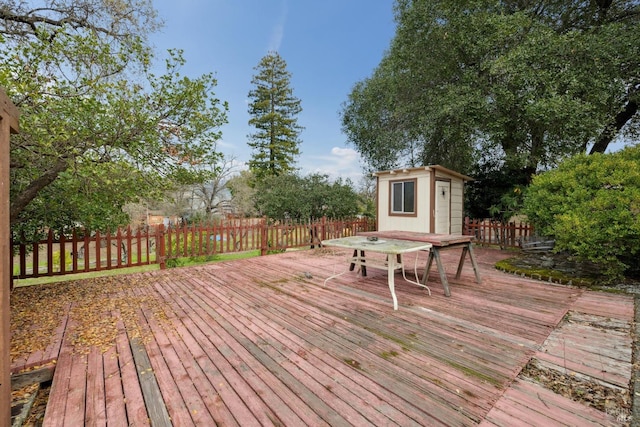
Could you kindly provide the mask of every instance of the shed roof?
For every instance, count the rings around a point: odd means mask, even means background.
[[[468,176],[444,167],[439,165],[430,165],[428,166],[424,166],[383,171],[374,172],[372,175],[375,176],[387,175],[392,175],[417,171],[423,170],[428,171],[438,171],[443,173],[449,175],[459,178],[465,181],[472,181],[475,179]]]

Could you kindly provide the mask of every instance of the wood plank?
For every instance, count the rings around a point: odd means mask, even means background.
[[[629,319],[634,317],[634,299],[632,295],[610,294],[592,291],[585,292],[572,306],[571,310],[590,314],[619,319]]]
[[[535,425],[546,425],[615,426],[619,425],[615,418],[593,408],[587,407],[579,403],[563,397],[530,381],[517,378],[514,383],[505,394],[508,401],[496,405],[496,407],[508,408],[511,413],[517,412],[514,417],[530,421]]]
[[[117,344],[100,358],[90,351],[87,361],[85,423],[108,424],[131,423],[126,385],[143,383],[142,375],[129,376],[134,348],[148,352],[145,370],[156,375],[155,399],[165,401],[167,415],[174,425],[442,425],[529,425],[533,423],[589,425],[606,425],[612,418],[588,411],[577,402],[565,402],[555,394],[512,380],[536,352],[558,355],[564,342],[572,348],[564,356],[598,369],[597,356],[613,360],[610,370],[621,374],[629,351],[625,333],[626,315],[613,315],[605,325],[612,333],[588,333],[584,326],[599,320],[588,317],[613,311],[617,302],[626,308],[629,300],[606,297],[598,308],[598,294],[495,272],[491,263],[507,254],[483,249],[476,252],[485,283],[477,285],[472,271],[449,283],[455,291],[449,299],[435,292],[432,296],[398,278],[396,285],[401,309],[392,311],[385,275],[372,270],[369,277],[349,276],[331,286],[323,286],[324,277],[329,276],[336,265],[344,263],[341,253],[323,250],[314,253],[292,252],[266,257],[141,274],[121,279],[132,299],[151,302],[138,307],[139,325],[120,325]],[[458,263],[459,254],[442,254],[446,269]],[[100,418],[95,401],[102,386],[105,417]],[[64,356],[71,343],[64,341],[59,368],[71,370]],[[565,326],[562,322],[569,309],[575,324]],[[54,384],[65,382],[56,370]],[[54,424],[66,422],[64,410]],[[145,338],[127,341],[135,333]],[[434,289],[439,285],[436,280],[428,283]]]
[[[179,390],[185,405],[191,416],[193,421],[196,425],[211,425],[215,422],[210,414],[202,397],[198,392],[192,378],[189,374],[193,360],[191,356],[180,343],[180,339],[176,337],[173,328],[162,327],[150,314],[146,313],[147,322],[157,341],[160,349]]]
[[[355,355],[350,352],[359,352],[358,346],[351,343],[351,348],[347,356],[340,350],[341,354],[333,356],[337,359],[329,362],[336,364],[343,364],[346,359]],[[326,352],[332,353],[335,346],[331,341],[320,339],[314,342],[315,346],[325,349]],[[393,384],[389,384],[387,387],[388,390],[392,390],[397,394],[403,394],[401,389],[404,387],[401,382],[393,381]],[[232,305],[227,301],[222,300],[214,305],[222,307],[231,306],[237,307],[238,303],[238,298],[234,294],[234,300]],[[279,366],[287,361],[282,359],[282,357],[270,352],[270,357],[275,358]],[[371,355],[367,352],[362,352],[362,357],[356,360],[366,361]],[[424,403],[423,396],[414,402],[416,407],[420,407]],[[376,380],[379,382],[383,372],[380,370],[376,373],[377,377]],[[407,386],[412,390],[408,395],[416,395],[415,388]],[[276,304],[262,304],[267,308],[271,307],[275,308]],[[422,415],[425,419],[430,417],[424,412]],[[341,337],[333,336],[332,338],[341,341]],[[234,317],[233,316],[220,316],[225,319]],[[264,349],[271,349],[272,346],[260,347]],[[309,387],[313,387],[313,384],[303,383]],[[452,418],[451,419],[455,418],[455,415],[449,414]],[[321,397],[323,392],[317,391]],[[333,333],[330,330],[326,331],[331,334]],[[272,315],[271,322],[275,319]],[[252,315],[255,315],[254,311],[252,309]],[[310,400],[306,396],[304,400]],[[364,367],[364,362],[360,364]],[[260,339],[254,338],[253,341]],[[395,374],[387,374],[392,376]]]
[[[44,427],[64,424],[65,420],[66,402],[70,388],[70,383],[73,361],[73,350],[69,339],[69,335],[74,326],[74,322],[68,322],[63,339],[64,344],[61,350],[56,366],[56,372],[52,383],[46,408],[43,423]]]
[[[449,333],[450,325],[437,325],[438,322],[434,323],[434,319],[430,319],[418,328],[418,331],[424,331],[432,334],[424,339],[425,342],[429,342],[429,347],[432,349],[437,348],[437,342],[433,340],[442,340],[442,347],[447,353],[451,344]],[[493,365],[500,365],[503,359],[501,356],[493,355],[493,352],[486,352],[478,354],[473,354],[473,348],[471,351],[460,355],[463,357],[467,357],[471,360],[475,361],[479,357],[490,357]],[[486,338],[479,335],[477,330],[470,330],[467,336],[470,340],[475,341],[476,345],[484,343]],[[412,325],[412,322],[420,321],[420,317],[416,317],[414,313],[407,316],[407,322],[403,322],[404,325]],[[377,313],[383,313],[378,309],[373,309],[368,313],[380,321],[380,317]],[[460,324],[451,326],[456,329],[455,334],[459,340],[461,331]],[[365,327],[372,319],[368,319],[361,322]],[[317,302],[319,297],[314,297],[312,301]],[[404,313],[398,313],[397,316],[404,316]],[[417,333],[415,329],[408,333]],[[392,335],[394,331],[385,331]],[[333,304],[329,300],[328,305]],[[432,328],[429,326],[435,326]]]
[[[231,337],[227,337],[225,342],[224,332],[217,328],[215,334],[205,332],[206,339],[212,343],[212,347],[207,349],[208,356],[222,375],[239,394],[244,395],[250,392],[242,378],[236,376],[236,372],[243,372],[243,378],[248,370],[246,365],[236,358],[236,354],[232,348],[227,345],[228,341],[238,340],[239,336],[235,334]],[[244,399],[245,403],[252,412],[258,421],[266,414],[268,419],[261,420],[263,423],[278,417],[267,408],[263,408],[259,402],[251,399]],[[285,419],[293,415],[287,410],[281,414]],[[215,320],[209,318],[204,322],[207,324],[216,324]],[[208,332],[213,332],[199,323],[199,327]],[[302,400],[298,404],[305,404]],[[265,389],[264,394],[268,393]],[[234,364],[240,366],[233,366]]]
[[[240,334],[255,343],[264,342],[264,336],[260,335],[266,325],[261,325],[257,332],[252,326],[240,320],[239,324],[235,322],[228,327],[236,328],[237,334],[233,333],[234,339],[228,339],[232,337],[231,333],[227,334],[227,344],[235,349],[232,351],[240,351],[243,349],[250,351],[252,350],[238,342],[237,338]],[[271,358],[281,365],[286,364],[293,358],[292,362],[297,366],[302,369],[306,368],[304,357],[297,353],[303,354],[304,350],[299,349],[293,352],[294,356],[286,357],[282,357],[283,352],[286,353],[286,346],[283,338],[279,344],[275,343],[272,344],[278,353],[272,354]],[[340,385],[335,385],[338,381],[336,378],[323,375],[320,369],[316,369],[316,371],[310,374],[316,381],[322,384],[333,384],[330,386],[323,385],[326,388],[330,387],[332,393],[339,397],[340,391],[344,387]],[[193,301],[207,301],[208,297],[199,295]],[[288,402],[291,407],[295,408],[299,405],[294,402]],[[220,312],[220,315],[227,318],[224,312]],[[281,337],[283,334],[275,334]],[[368,404],[363,401],[362,404]],[[234,317],[239,318],[236,314]],[[307,400],[304,404],[308,404]]]
[[[162,394],[169,415],[174,425],[191,425],[193,422],[189,411],[183,399],[179,388],[171,374],[170,368],[165,359],[158,343],[147,322],[147,319],[141,311],[139,316],[141,323],[142,336],[146,337],[145,348]]]
[[[350,406],[332,397],[333,389],[318,382],[315,378],[311,378],[302,371],[300,371],[298,366],[290,360],[284,357],[275,350],[275,344],[269,343],[263,339],[247,337],[233,326],[222,321],[222,326],[230,334],[234,334],[240,343],[258,360],[264,365],[280,380],[304,400],[306,404],[326,422],[332,425],[337,425],[346,423],[351,424],[356,423],[362,425],[373,425]],[[237,330],[237,336],[233,333]]]
[[[86,412],[85,424],[92,426],[106,426],[107,420],[104,371],[102,355],[99,349],[92,347],[88,355],[87,373]]]
[[[29,385],[51,381],[53,377],[55,369],[55,364],[49,364],[48,365],[34,370],[23,372],[11,376],[11,390],[17,390]]]
[[[67,304],[64,309],[64,314],[62,317],[60,325],[56,329],[47,348],[43,350],[36,350],[33,353],[18,359],[12,360],[11,365],[11,372],[16,373],[51,363],[56,361],[58,359],[64,336],[67,326],[69,311],[69,304]]]
[[[308,425],[322,425],[321,420],[317,419],[302,420],[294,414],[282,400],[278,399],[278,394],[281,390],[274,390],[272,383],[265,382],[254,369],[261,369],[263,373],[267,372],[261,364],[255,364],[255,359],[249,357],[248,362],[254,362],[253,366],[248,365],[237,352],[242,352],[243,348],[226,349],[221,348],[228,345],[212,326],[216,325],[211,318],[199,316],[197,308],[193,302],[187,303],[186,299],[183,297],[172,301],[176,313],[181,317],[180,335],[207,377],[211,377],[211,383],[219,384],[222,374],[221,370],[242,372],[242,377],[247,383],[252,391],[257,392],[268,406],[262,409],[258,408],[252,410],[268,414],[270,421],[277,418],[286,425],[292,425],[302,423]],[[215,407],[220,412],[215,416],[216,420],[222,415],[228,418],[231,414],[218,398]],[[250,395],[251,391],[247,390],[243,387],[237,391],[244,396]],[[299,398],[294,394],[289,392],[288,397],[293,404]],[[304,402],[299,401],[298,406],[304,406]],[[247,403],[249,407],[256,406],[252,403]],[[274,408],[278,415],[268,408]],[[217,355],[219,351],[225,354]],[[226,362],[222,361],[221,357],[225,358]],[[223,418],[222,422],[228,424]],[[236,342],[232,337],[231,342]],[[222,367],[229,363],[226,368]]]
[[[116,338],[116,347],[118,355],[118,361],[120,369],[120,376],[122,380],[125,400],[125,408],[129,425],[144,426],[150,424],[149,415],[145,406],[145,400],[142,393],[141,384],[138,377],[138,373],[126,331],[118,313],[113,313],[118,320],[116,324],[118,334]]]
[[[118,355],[115,345],[105,351],[102,356],[104,375],[105,398],[106,416],[109,423],[116,422],[125,422],[127,419],[125,404],[125,398],[121,376],[118,361]]]
[[[69,387],[66,398],[65,423],[69,425],[83,425],[85,422],[86,381],[87,365],[87,355],[77,353],[72,355],[71,364],[71,369],[69,381]]]
[[[135,362],[135,366],[140,386],[143,396],[150,423],[155,427],[170,426],[172,425],[168,412],[164,403],[163,398],[146,351],[139,338],[132,338],[130,342],[131,344],[131,352]]]

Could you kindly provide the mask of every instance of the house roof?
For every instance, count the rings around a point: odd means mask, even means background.
[[[413,172],[422,170],[429,171],[439,172],[459,178],[465,181],[472,181],[475,179],[468,176],[444,167],[439,165],[430,165],[428,166],[424,166],[383,171],[374,172],[372,175],[375,176],[388,175],[386,174],[393,175],[403,173]]]

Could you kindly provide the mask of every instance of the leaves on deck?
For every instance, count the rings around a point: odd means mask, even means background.
[[[570,373],[563,373],[551,368],[540,366],[533,358],[520,374],[542,385],[546,388],[569,399],[600,410],[616,417],[622,420],[631,418],[631,399],[629,390],[622,390],[616,387],[609,387],[602,383],[584,378]]]
[[[105,351],[114,344],[118,332],[117,323],[120,318],[126,326],[129,338],[142,337],[139,319],[141,308],[160,319],[165,317],[165,305],[157,293],[147,291],[158,279],[142,275],[106,277],[18,288],[11,293],[11,361],[26,357],[37,351],[45,351],[50,344],[54,343],[57,331],[62,326],[67,312],[69,317],[67,331],[67,337],[79,352],[88,353],[90,347],[95,346]]]

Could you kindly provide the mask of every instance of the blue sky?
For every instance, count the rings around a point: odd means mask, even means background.
[[[393,0],[181,0],[154,0],[154,5],[166,26],[150,39],[160,57],[169,48],[182,48],[187,62],[181,73],[193,77],[213,71],[218,81],[216,97],[229,103],[228,123],[223,127],[219,150],[241,162],[249,161],[251,150],[247,145],[247,135],[254,131],[248,124],[247,95],[252,88],[251,79],[257,73],[254,68],[269,51],[277,51],[287,63],[294,95],[301,100],[303,110],[298,117],[299,124],[305,128],[300,137],[302,143],[297,165],[303,175],[314,172],[326,173],[332,178],[350,178],[357,184],[362,175],[361,161],[357,153],[346,143],[346,137],[341,131],[339,112],[354,84],[372,74],[394,36]]]

